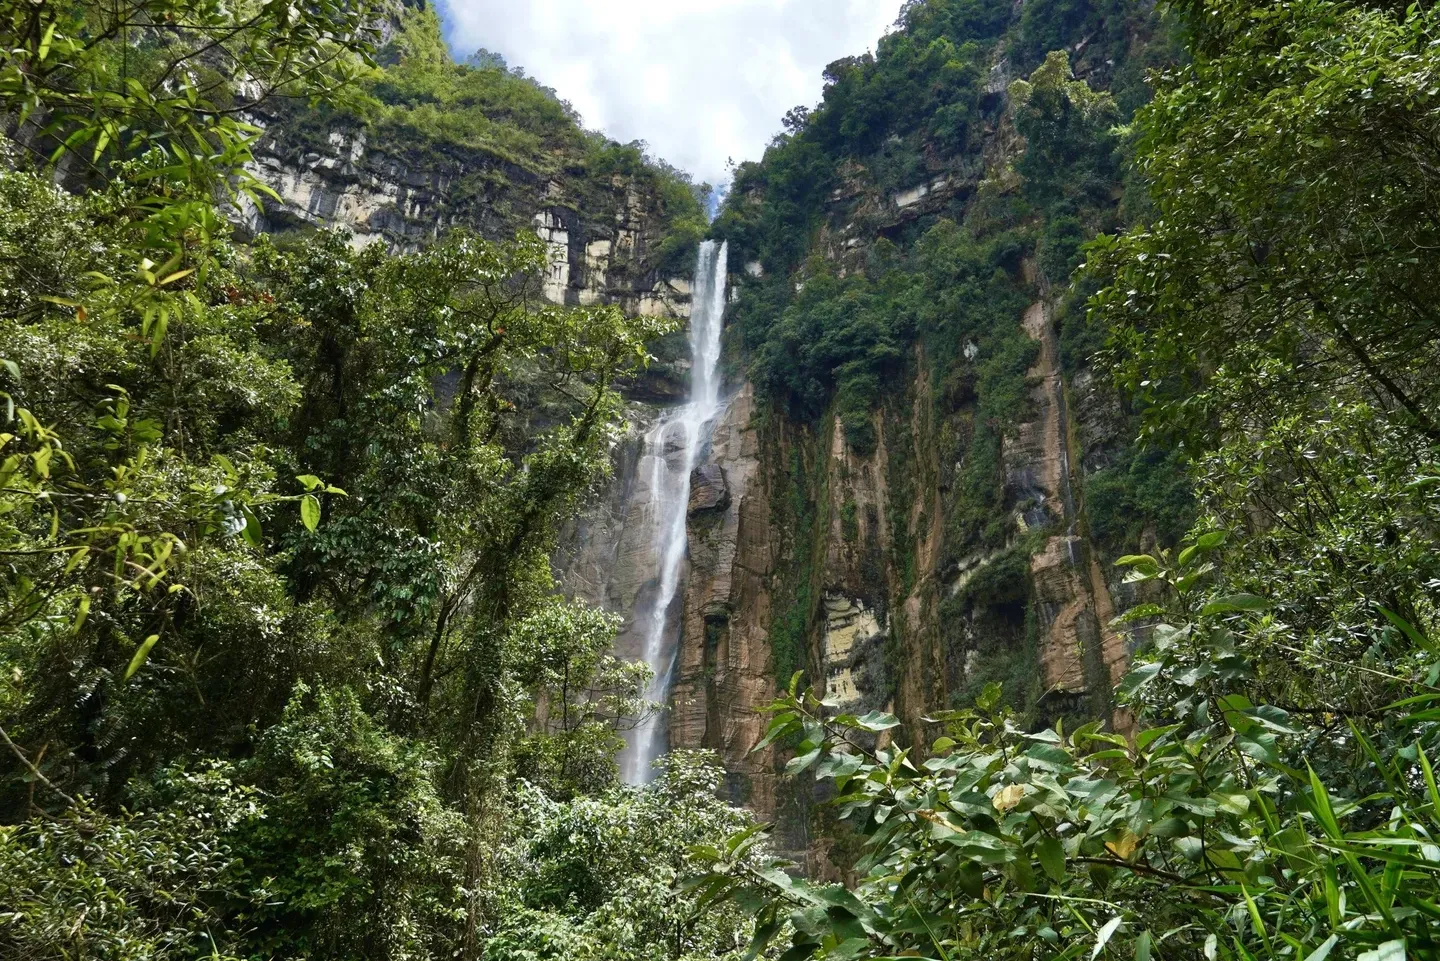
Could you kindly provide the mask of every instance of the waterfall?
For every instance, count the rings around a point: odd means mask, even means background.
[[[701,244],[697,260],[690,323],[692,363],[689,403],[662,417],[646,437],[644,462],[649,468],[649,514],[655,521],[654,551],[658,564],[658,591],[643,620],[643,658],[655,673],[647,698],[662,705],[668,701],[678,649],[678,631],[672,631],[671,610],[681,583],[687,551],[687,519],[691,475],[720,406],[720,386],[717,368],[726,295],[727,245],[708,241]],[[621,760],[622,776],[627,783],[642,784],[650,780],[652,762],[664,752],[666,737],[664,719],[658,715],[645,719],[629,736]]]

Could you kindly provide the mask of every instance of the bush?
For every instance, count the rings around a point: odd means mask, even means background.
[[[419,745],[385,732],[361,707],[356,695],[347,690],[313,692],[302,686],[296,691],[281,723],[265,733],[253,760],[242,766],[267,797],[266,808],[237,827],[234,844],[247,885],[263,895],[263,904],[253,911],[250,943],[266,953],[297,952],[314,959],[409,959],[449,955],[460,942],[466,897],[462,887],[464,855],[470,843],[461,816],[441,801],[434,782],[435,763]]]
[[[241,881],[237,857],[227,835],[242,819],[259,815],[256,796],[233,786],[228,770],[217,766],[197,773],[167,772],[149,791],[154,809],[108,815],[82,803],[57,818],[38,818],[0,828],[0,956],[31,961],[65,961],[78,957],[118,961],[191,961],[198,957],[232,957],[244,953],[243,911],[254,904],[253,892]]]

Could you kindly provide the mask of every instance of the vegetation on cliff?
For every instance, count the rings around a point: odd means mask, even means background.
[[[1064,695],[1042,706],[1036,646],[1042,604],[1032,588],[1028,558],[1046,545],[1027,530],[1081,534],[1114,559],[1148,536],[1172,546],[1195,517],[1189,482],[1177,460],[1130,445],[1130,409],[1110,390],[1115,424],[1106,440],[1076,435],[1073,450],[1022,450],[1025,430],[1044,415],[1035,393],[1044,333],[1018,322],[1037,303],[1059,317],[1061,359],[1074,380],[1104,339],[1083,306],[1094,280],[1071,281],[1087,240],[1123,229],[1147,204],[1124,159],[1129,144],[1122,125],[1148,96],[1143,68],[1173,58],[1173,27],[1148,6],[1027,4],[1018,18],[998,5],[933,0],[908,4],[873,56],[845,59],[828,68],[824,100],[814,111],[794,110],[760,162],[742,165],[714,228],[751,267],[740,286],[730,326],[731,343],[768,403],[810,430],[815,459],[828,455],[828,417],[840,420],[850,451],[885,473],[891,504],[883,569],[862,584],[797,586],[775,620],[786,651],[774,661],[782,684],[788,664],[817,665],[813,653],[824,620],[814,599],[823,590],[855,592],[878,610],[902,611],[908,599],[930,591],[955,698],[970,698],[989,677],[1006,677],[1006,698],[1036,719],[1078,708]],[[927,464],[940,501],[923,516],[940,530],[934,570],[919,570],[917,546],[931,537],[907,506],[928,496],[919,478]],[[790,554],[804,570],[823,547],[792,524]],[[1066,460],[1060,489],[1042,489],[1030,460]],[[874,696],[876,706],[893,702],[904,685],[904,659],[892,650],[889,689]],[[961,590],[980,564],[992,592]],[[931,427],[923,434],[912,429],[922,409]]]
[[[655,204],[662,234],[649,266],[672,277],[691,271],[693,250],[706,233],[709,184],[696,184],[688,175],[650,156],[644,143],[620,144],[583,127],[582,118],[552,91],[484,50],[460,64],[450,56],[436,11],[422,4],[398,13],[391,38],[375,52],[376,66],[357,79],[344,98],[318,105],[274,103],[277,148],[289,154],[327,151],[332,135],[360,136],[415,168],[440,172],[457,180],[449,192],[457,199],[489,190],[524,176],[522,188],[535,195],[551,180],[563,183],[578,209],[603,209],[618,182]]]

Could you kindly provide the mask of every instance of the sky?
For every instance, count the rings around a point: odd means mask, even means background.
[[[622,142],[646,140],[653,154],[713,185],[728,182],[727,162],[759,159],[789,107],[818,103],[824,66],[838,58],[869,51],[897,17],[902,0],[470,0],[438,0],[450,43],[458,60],[482,47],[498,53],[574,105],[587,126]]]

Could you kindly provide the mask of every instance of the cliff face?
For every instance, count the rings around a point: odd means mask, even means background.
[[[913,5],[905,29],[883,42],[877,58],[832,65],[825,104],[773,147],[762,164],[744,166],[715,231],[732,244],[731,399],[693,481],[683,609],[672,612],[682,639],[671,698],[670,745],[717,749],[730,769],[732,796],[778,824],[776,841],[819,875],[845,868],[844,833],[818,804],[813,783],[783,776],[784,745],[751,755],[766,722],[762,709],[798,669],[837,712],[894,711],[904,723],[893,734],[921,755],[941,728],[927,717],[969,705],[987,684],[997,682],[1022,723],[1039,724],[1061,715],[1129,724],[1110,696],[1128,666],[1132,641],[1111,624],[1135,599],[1110,564],[1123,545],[1093,532],[1087,508],[1089,482],[1129,458],[1127,415],[1085,359],[1083,293],[1066,280],[1085,237],[1116,226],[1122,186],[1108,132],[1120,110],[1106,92],[1153,44],[1152,23],[1097,6],[1065,36],[1070,59],[1024,58],[1024,18],[996,26],[999,38],[977,52],[947,33],[952,2]],[[639,489],[623,457],[618,482],[563,564],[580,592],[622,611],[633,610],[655,572],[624,499]],[[938,49],[952,58],[938,73],[971,56],[965,83],[944,103],[860,147],[833,115],[853,110],[849,89],[886,82],[887,62]],[[941,143],[934,118],[968,96],[969,114],[959,139]]]
[[[551,269],[545,295],[558,304],[618,303],[638,315],[685,316],[690,295],[688,278],[663,276],[653,259],[668,224],[657,197],[632,178],[617,174],[598,178],[547,177],[482,150],[457,147],[422,152],[407,144],[379,141],[362,129],[330,131],[324,142],[296,143],[276,124],[257,146],[251,172],[280,197],[249,207],[244,227],[253,233],[274,233],[310,227],[346,226],[359,247],[380,240],[402,249],[418,247],[452,228],[465,228],[491,239],[506,238],[526,229],[535,231],[551,248]]]
[[[464,65],[451,61],[437,15],[426,3],[406,0],[384,26],[387,41],[379,53],[380,68],[340,106],[316,109],[277,99],[248,119],[262,130],[248,172],[276,196],[260,195],[241,212],[241,231],[279,233],[331,226],[349,228],[356,247],[382,241],[401,249],[416,248],[455,228],[498,240],[533,231],[549,246],[552,261],[544,293],[552,302],[579,305],[616,302],[635,314],[682,317],[687,314],[693,251],[704,231],[703,191],[681,173],[581,126],[580,117],[553,92],[493,58]]]

